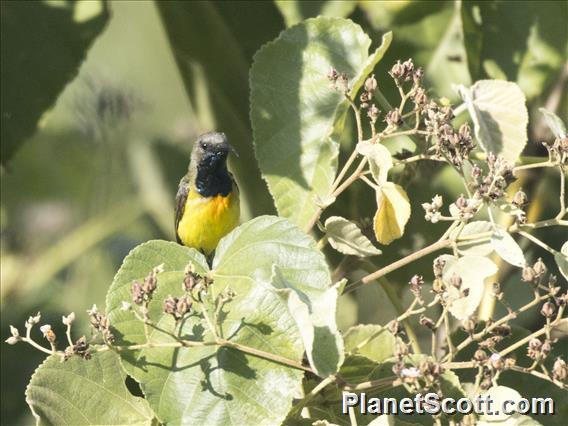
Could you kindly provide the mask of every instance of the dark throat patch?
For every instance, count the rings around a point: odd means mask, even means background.
[[[210,197],[218,195],[226,196],[232,191],[232,180],[226,166],[227,154],[213,153],[206,153],[201,159],[197,167],[197,174],[195,184],[198,193],[205,197]]]

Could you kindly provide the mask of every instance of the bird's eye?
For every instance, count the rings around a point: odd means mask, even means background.
[[[201,148],[205,150],[206,148],[207,150],[208,144],[204,142],[203,142],[201,142],[200,145]]]

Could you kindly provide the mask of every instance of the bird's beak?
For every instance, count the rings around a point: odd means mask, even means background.
[[[225,141],[224,146],[228,153],[229,152],[233,153],[236,157],[240,157],[239,156],[236,150],[232,145]]]

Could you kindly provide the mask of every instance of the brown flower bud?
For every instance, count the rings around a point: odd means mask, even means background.
[[[401,79],[404,74],[405,70],[405,67],[401,64],[400,60],[397,60],[397,61],[393,66],[389,72],[389,73],[393,79],[397,80]]]
[[[424,283],[424,278],[420,275],[414,275],[409,282],[410,287],[411,291],[415,296],[419,296],[421,292],[422,287]]]
[[[534,265],[533,264],[533,269],[537,277],[539,277],[546,273],[547,272],[547,268],[543,261],[542,262],[542,258],[538,258]]]
[[[549,356],[548,355],[552,349],[552,345],[550,341],[548,340],[549,339],[545,340],[541,347],[541,353],[543,357]]]
[[[144,300],[144,293],[143,289],[142,284],[137,281],[134,281],[131,288],[132,300],[135,304],[141,304]]]
[[[486,352],[484,350],[480,349],[479,349],[474,353],[473,358],[474,360],[478,362],[482,362],[486,361],[488,357]]]
[[[380,113],[379,109],[374,105],[376,104],[370,104],[372,105],[368,108],[367,115],[370,119],[372,123],[375,123],[376,122],[378,118]]]
[[[540,312],[544,317],[549,318],[553,316],[556,310],[555,306],[552,302],[548,301],[544,303]]]
[[[183,289],[187,292],[191,292],[195,287],[202,277],[198,274],[189,270],[185,272],[183,283]]]
[[[414,83],[419,84],[422,79],[424,76],[424,71],[422,67],[417,67],[419,68],[416,68],[413,74]]]
[[[427,104],[428,100],[425,90],[423,88],[419,87],[420,88],[417,88],[412,97],[413,100],[416,106],[423,107]]]
[[[377,81],[375,78],[374,74],[373,74],[365,80],[364,87],[365,91],[370,93],[374,92],[377,88]]]
[[[532,283],[536,276],[534,269],[528,266],[527,266],[523,268],[521,277],[522,281]]]
[[[386,114],[385,120],[389,126],[393,127],[397,127],[402,124],[402,120],[401,115],[398,109],[393,109]]]
[[[492,285],[492,292],[495,297],[499,298],[502,296],[502,292],[500,284],[501,283],[495,282]]]
[[[445,265],[445,261],[440,257],[438,257],[434,260],[433,264],[433,268],[434,276],[437,278],[441,278],[443,273],[443,269]]]
[[[492,330],[492,334],[499,336],[505,337],[510,335],[511,333],[511,328],[509,325],[503,324],[504,325],[495,326]]]
[[[335,82],[339,76],[338,71],[334,68],[332,66],[328,72],[327,77],[331,82]]]
[[[388,327],[390,331],[393,335],[396,335],[400,333],[401,331],[400,323],[396,320],[392,320],[388,325]]]
[[[173,315],[175,313],[176,307],[176,300],[170,295],[164,300],[163,305],[163,309],[164,313]]]
[[[561,357],[557,358],[553,366],[552,373],[555,380],[559,381],[564,383],[565,382],[568,375],[568,369],[566,363]]]
[[[424,315],[421,315],[419,320],[419,324],[423,326],[428,328],[433,331],[435,328],[435,324],[433,320],[428,317]]]
[[[525,192],[524,193],[521,189],[515,193],[513,197],[512,203],[516,206],[520,208],[524,208],[524,207],[527,203],[527,196]]]
[[[499,370],[503,369],[505,365],[503,358],[497,353],[493,353],[490,357],[490,361],[491,365],[494,369]]]

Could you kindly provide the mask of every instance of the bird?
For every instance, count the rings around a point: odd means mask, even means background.
[[[229,143],[225,134],[221,132],[208,132],[199,136],[193,146],[187,173],[180,180],[175,202],[175,235],[178,243],[199,250],[210,260],[221,238],[230,232],[238,225],[240,216],[240,205],[238,185],[227,167],[227,158],[231,152],[236,154],[235,150]]]

